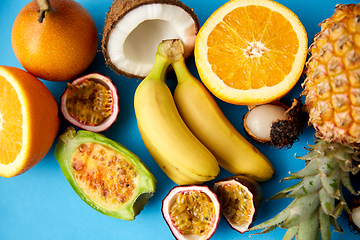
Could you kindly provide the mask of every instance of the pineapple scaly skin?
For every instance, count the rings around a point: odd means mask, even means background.
[[[314,41],[309,50],[311,56],[306,65],[306,78],[303,84],[305,98],[305,109],[309,115],[309,124],[315,126],[315,144],[310,146],[308,154],[299,158],[306,161],[306,166],[298,172],[290,174],[285,180],[300,179],[298,183],[274,195],[271,199],[290,197],[295,199],[284,210],[271,219],[249,229],[256,230],[264,229],[259,233],[267,233],[278,227],[288,229],[282,240],[289,240],[295,238],[299,240],[318,240],[320,235],[323,240],[331,240],[331,225],[337,232],[342,232],[336,220],[341,214],[343,210],[351,214],[342,192],[344,185],[353,195],[358,194],[352,186],[349,174],[357,174],[360,169],[360,161],[357,157],[360,153],[360,3],[344,5],[338,4],[333,15],[321,23],[321,31],[314,37]]]
[[[336,141],[347,145],[351,144],[358,145],[360,142],[360,4],[352,4],[346,5],[340,4],[336,6],[333,16],[327,19],[320,24],[322,30],[314,37],[314,41],[310,48],[311,56],[307,63],[306,70],[307,78],[303,84],[304,90],[302,94],[306,96],[305,107],[309,114],[309,122],[314,126],[317,131],[316,136],[331,142]]]

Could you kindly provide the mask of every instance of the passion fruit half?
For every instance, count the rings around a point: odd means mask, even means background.
[[[76,79],[67,85],[67,87],[61,97],[61,111],[65,119],[75,126],[93,132],[99,132],[107,130],[116,120],[119,110],[119,100],[116,87],[112,82],[111,79],[98,73],[92,73]]]
[[[216,195],[205,185],[197,186],[199,185],[193,185],[191,186],[177,186],[171,189],[167,196],[163,199],[162,206],[162,214],[172,233],[177,240],[197,240],[210,239],[215,232],[220,218],[220,205]]]
[[[216,194],[219,200],[221,206],[221,210],[222,214],[230,226],[235,230],[241,233],[248,231],[249,227],[255,219],[257,214],[257,211],[263,199],[262,194],[262,190],[259,184],[251,178],[243,176],[233,176],[216,181],[213,186],[213,190]]]
[[[156,181],[154,177],[140,159],[122,145],[99,134],[83,130],[76,132],[73,127],[69,127],[64,134],[59,137],[59,142],[56,146],[55,151],[55,156],[60,165],[62,172],[78,196],[84,201],[93,208],[102,213],[109,216],[125,220],[133,220],[140,212],[153,195],[156,189]]]

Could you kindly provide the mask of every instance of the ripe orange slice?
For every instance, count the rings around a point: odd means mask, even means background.
[[[25,172],[39,162],[47,153],[51,147],[58,131],[60,121],[58,115],[58,106],[54,97],[44,84],[40,80],[28,73],[20,69],[14,67],[0,66],[0,146],[0,176],[7,177],[12,177]]]
[[[308,42],[306,31],[299,19],[292,11],[279,3],[268,0],[233,0],[228,2],[215,11],[203,25],[198,34],[195,46],[195,61],[200,77],[207,88],[216,96],[224,101],[235,104],[252,105],[270,102],[283,96],[294,87],[301,75],[306,61]]]

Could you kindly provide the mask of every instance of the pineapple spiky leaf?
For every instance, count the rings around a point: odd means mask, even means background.
[[[256,230],[265,229],[258,234],[269,232],[278,227],[288,229],[283,240],[295,237],[300,240],[304,239],[308,240],[319,239],[320,234],[323,239],[330,239],[330,224],[334,227],[336,231],[342,232],[336,221],[344,209],[347,211],[349,209],[343,196],[342,189],[343,183],[353,194],[354,190],[349,179],[349,172],[344,172],[340,165],[343,159],[336,159],[337,154],[333,151],[342,151],[345,147],[338,143],[331,143],[321,140],[316,140],[315,144],[311,146],[318,154],[305,155],[302,159],[307,161],[307,165],[301,170],[295,173],[289,173],[292,175],[282,180],[302,179],[300,181],[272,196],[269,200],[272,200],[289,197],[294,199],[286,208],[273,218],[269,220],[251,228],[250,230]],[[352,160],[357,153],[354,151],[348,151],[348,157]],[[349,171],[355,170],[351,168]],[[314,151],[310,148],[309,151]]]
[[[319,228],[320,228],[319,224],[318,209],[320,208],[317,208],[311,215],[299,224],[299,229],[297,235],[297,239],[319,239]]]
[[[319,211],[319,215],[320,229],[321,235],[323,240],[330,240],[331,236],[330,221],[330,217],[327,213],[326,214],[320,206]]]
[[[292,175],[289,177],[287,177],[282,180],[289,180],[303,178],[303,177],[316,175],[318,172],[318,166],[316,161],[310,161],[306,166],[306,167],[299,171],[294,173],[289,173]]]
[[[283,240],[291,240],[296,236],[298,232],[299,226],[295,225],[297,226],[294,226],[288,229],[285,234]]]

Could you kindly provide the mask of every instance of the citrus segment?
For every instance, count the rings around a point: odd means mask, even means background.
[[[47,88],[40,80],[28,73],[20,69],[14,67],[0,66],[0,142],[1,146],[0,155],[0,176],[7,177],[12,177],[25,172],[39,162],[47,153],[51,147],[55,138],[59,128],[58,107],[55,99],[51,93]]]
[[[270,102],[283,96],[296,84],[302,72],[306,59],[308,41],[305,29],[295,14],[281,4],[267,0],[232,0],[225,4],[213,13],[201,28],[198,34],[195,46],[195,61],[202,81],[213,94],[224,101],[236,104],[258,104]]]
[[[12,162],[20,152],[22,143],[22,114],[15,114],[17,113],[21,113],[21,105],[16,93],[14,89],[11,85],[4,77],[0,76],[0,86],[3,86],[2,91],[0,95],[0,132],[1,130],[0,138],[0,142],[4,147],[0,148],[0,155],[3,158],[0,158],[0,163],[4,164],[8,164]]]

